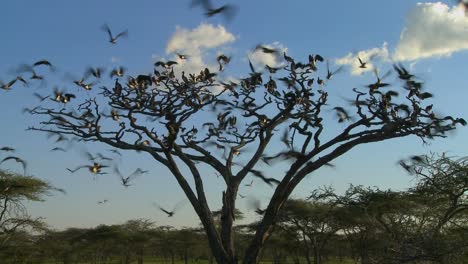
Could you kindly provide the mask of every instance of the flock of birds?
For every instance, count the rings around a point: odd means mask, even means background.
[[[94,154],[85,151],[86,163],[73,168],[66,169],[73,174],[84,169],[94,176],[108,174],[106,169],[113,168],[112,173],[117,176],[124,187],[131,186],[133,180],[149,171],[138,168],[128,174],[123,174],[116,164],[111,164],[114,159],[100,153]],[[18,70],[19,75],[7,82],[0,81],[0,89],[9,90],[20,83],[27,87],[31,81],[42,81],[45,77],[40,73],[45,69],[55,72],[55,66],[47,60],[40,60],[28,65],[21,65]],[[222,15],[226,20],[231,20],[237,12],[237,7],[228,4],[217,7],[209,0],[193,0],[190,7],[202,7],[205,17],[212,17],[216,15]],[[87,91],[91,90],[103,76],[106,69],[89,67],[82,78],[73,78],[73,82],[77,87]],[[320,54],[308,56],[308,65],[312,70],[317,69],[317,63],[326,62],[326,75],[324,79],[317,78],[317,84],[322,85],[343,70],[342,66],[335,69],[330,68],[329,61],[324,59]],[[68,103],[78,97],[74,94],[54,87],[52,95],[45,95],[35,92],[34,96],[41,102],[48,100],[64,104]],[[7,156],[0,160],[0,165],[6,162],[13,161],[20,164],[26,175],[27,161],[15,155],[15,149],[7,146],[0,148],[0,152],[7,153]],[[259,43],[253,50],[276,56],[282,56],[286,62],[294,62],[289,56],[277,49]],[[115,45],[123,38],[128,37],[128,29],[115,34],[108,25],[104,24],[101,29],[107,33],[109,43]],[[119,81],[119,77],[123,77],[127,71],[123,66],[110,70],[109,75],[111,79],[115,78],[115,85],[114,92],[120,92],[123,88]],[[390,73],[380,76],[375,68],[374,73],[377,78],[376,82],[367,86],[371,93],[377,92],[379,88],[391,85],[383,81]],[[254,176],[270,186],[280,183],[277,179],[266,177],[260,170],[250,170]],[[352,118],[342,106],[333,108],[340,123],[350,120]],[[152,204],[171,218],[182,206],[184,202],[179,202],[170,211],[156,203]],[[221,54],[216,57],[219,67],[219,71],[223,71],[230,62],[232,57]],[[156,83],[162,81],[159,77],[154,77],[140,74],[134,81],[138,83],[145,82]],[[261,158],[267,164],[277,158],[290,158],[294,156],[294,152],[283,152],[275,156]],[[154,66],[169,69],[178,64],[178,61],[157,61]],[[55,143],[71,141],[59,133],[49,133],[49,138],[55,137]],[[357,60],[361,69],[368,69],[372,56],[367,61],[357,55]],[[260,201],[251,198],[250,204],[259,215],[264,212],[260,207]],[[292,147],[286,130],[280,140],[289,147]],[[400,76],[405,75],[412,77],[404,68],[394,67]],[[206,68],[202,75],[209,80],[217,74],[212,73]],[[280,68],[265,65],[265,70],[272,74],[277,72]],[[235,93],[234,88],[237,84],[231,82],[225,83],[220,83]],[[190,58],[190,54],[176,53],[178,59],[182,61]],[[111,110],[109,117],[117,121],[120,114],[115,110]],[[50,151],[57,151],[66,152],[70,147],[70,143],[67,147],[54,147]],[[261,78],[259,73],[249,61],[252,76],[257,76]],[[195,79],[199,77],[191,74],[187,77],[182,72],[182,79],[188,83],[188,78]],[[398,163],[407,170],[411,171],[411,166],[402,160]],[[468,8],[468,1],[458,0],[456,1],[466,9]],[[109,150],[115,155],[122,156],[118,150]],[[97,204],[106,204],[110,200],[102,199]],[[289,88],[290,84],[287,78],[281,79]],[[431,93],[421,94],[423,98],[432,97]],[[24,107],[23,112],[33,112],[35,108],[29,109]],[[248,183],[244,184],[245,187],[252,187],[253,179]],[[415,156],[410,159],[417,163],[419,158]],[[295,67],[305,67],[299,63],[294,63]],[[270,76],[273,90],[276,85]],[[92,82],[87,81],[91,77],[95,78]],[[245,198],[245,195],[239,194],[239,198]],[[132,85],[131,80],[127,85]],[[269,89],[268,83],[265,87]]]

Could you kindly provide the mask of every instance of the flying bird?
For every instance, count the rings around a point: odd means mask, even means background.
[[[15,150],[16,149],[6,146],[5,147],[1,147],[0,150],[1,151],[10,152],[14,152]]]
[[[173,217],[173,216],[176,212],[177,211],[185,204],[185,201],[181,201],[175,205],[171,211],[165,209],[159,205],[155,202],[153,202],[153,206],[157,207],[162,211],[167,214],[168,217]]]
[[[51,69],[53,69],[54,68],[52,64],[47,60],[40,60],[36,62],[33,65],[33,67],[41,66],[41,65],[49,67]]]
[[[333,109],[335,110],[338,117],[338,122],[341,123],[343,122],[351,119],[349,115],[346,110],[342,107],[334,107]]]
[[[227,4],[217,8],[215,8],[212,4],[210,0],[193,0],[191,4],[191,7],[199,5],[201,5],[204,10],[205,10],[205,16],[207,17],[211,17],[218,14],[222,14],[229,21],[234,17],[237,12],[237,8],[235,6]]]
[[[102,172],[102,169],[107,167],[109,166],[101,165],[100,163],[94,162],[93,165],[83,165],[78,167],[74,169],[71,169],[67,168],[68,171],[72,173],[74,173],[79,170],[83,168],[88,168],[89,172],[90,172],[93,174],[108,174],[104,172]]]
[[[117,43],[117,39],[121,37],[127,37],[128,35],[128,30],[121,32],[114,36],[113,35],[108,25],[106,24],[104,24],[102,28],[102,29],[108,33],[109,37],[109,41],[111,44],[115,44]]]
[[[259,178],[263,181],[268,185],[271,187],[274,184],[279,184],[280,182],[280,181],[274,178],[269,178],[264,175],[263,172],[258,170],[253,169],[249,171],[254,175],[254,176]]]
[[[21,164],[23,168],[24,174],[26,174],[26,169],[27,165],[26,161],[18,157],[14,156],[10,156],[6,157],[0,161],[0,165],[1,164],[6,161],[11,160],[15,161],[16,162]]]
[[[121,182],[124,187],[128,187],[131,186],[130,182],[137,177],[142,174],[144,174],[148,172],[147,170],[143,170],[139,168],[138,168],[128,176],[123,176],[123,175],[118,168],[119,167],[114,167],[114,171],[117,175],[121,181]]]

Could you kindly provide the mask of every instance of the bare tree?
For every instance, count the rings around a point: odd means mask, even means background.
[[[423,84],[400,65],[393,66],[404,88],[398,92],[391,84],[383,82],[376,72],[376,81],[368,85],[363,92],[353,88],[354,94],[349,105],[330,105],[329,92],[338,93],[331,86],[327,71],[318,71],[322,57],[310,55],[307,63],[299,62],[284,54],[285,64],[284,68],[269,72],[267,78],[251,65],[249,76],[237,82],[223,82],[217,79],[216,74],[206,69],[197,74],[181,75],[179,79],[174,72],[177,63],[156,62],[154,74],[128,76],[127,83],[119,82],[126,73],[121,70],[112,72],[111,77],[118,76],[112,86],[102,86],[97,94],[83,82],[74,82],[87,90],[90,97],[56,95],[54,100],[43,101],[39,106],[28,111],[32,114],[45,118],[33,130],[55,133],[88,141],[100,142],[115,148],[148,153],[157,162],[167,167],[175,178],[200,219],[207,234],[211,249],[218,263],[238,263],[238,254],[235,249],[233,238],[233,224],[235,220],[236,197],[242,183],[250,174],[275,187],[274,192],[252,239],[243,256],[243,263],[257,263],[261,250],[269,236],[279,211],[297,185],[307,176],[359,145],[415,135],[424,141],[437,137],[443,137],[459,123],[465,125],[464,119],[437,116],[425,101],[433,95],[423,90]],[[219,232],[206,197],[204,182],[209,181],[211,175],[201,175],[200,166],[208,166],[224,180],[225,188],[222,194],[221,227]],[[259,162],[271,164],[278,160],[287,160],[292,164],[284,174],[267,175],[258,169]],[[277,153],[272,153],[276,138],[284,142],[284,149]],[[96,164],[87,166],[91,173],[101,173],[102,166]],[[336,121],[342,125],[340,132],[334,129]],[[207,112],[215,112],[213,117]],[[106,105],[113,108],[105,110]]]

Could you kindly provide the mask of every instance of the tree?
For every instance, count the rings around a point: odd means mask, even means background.
[[[7,242],[14,236],[16,232],[22,229],[31,228],[37,230],[43,230],[45,226],[41,218],[34,218],[27,213],[23,203],[26,201],[43,201],[43,196],[52,194],[52,191],[64,191],[54,187],[48,183],[40,179],[30,176],[19,175],[8,171],[0,170],[0,250],[7,245]]]
[[[315,199],[311,202],[303,200],[289,199],[285,204],[279,215],[278,221],[283,229],[288,230],[295,233],[305,250],[305,255],[308,264],[312,263],[310,260],[310,251],[314,252],[313,253],[314,264],[318,264],[322,263],[323,250],[333,236],[341,227],[336,219],[335,214],[336,202],[322,200],[318,197],[314,197]]]
[[[250,64],[250,75],[237,82],[225,82],[216,78],[217,74],[206,68],[199,73],[181,74],[179,79],[173,69],[177,69],[177,62],[157,62],[152,74],[143,74],[126,75],[123,67],[112,71],[110,77],[118,76],[113,85],[106,85],[102,75],[96,76],[103,85],[99,93],[90,92],[90,97],[77,97],[64,91],[56,91],[50,100],[43,100],[39,106],[30,110],[31,114],[44,118],[33,130],[75,137],[81,140],[99,142],[119,149],[132,150],[147,153],[157,162],[168,168],[184,192],[202,223],[207,235],[211,249],[218,263],[237,264],[239,256],[234,246],[233,231],[237,194],[242,182],[251,174],[276,188],[252,239],[243,256],[243,264],[257,263],[260,252],[271,233],[279,211],[297,185],[306,177],[359,145],[415,135],[424,141],[437,137],[444,137],[446,132],[455,128],[457,124],[467,124],[463,119],[437,116],[425,101],[433,95],[423,90],[423,83],[411,74],[401,65],[393,66],[404,89],[398,93],[389,83],[384,83],[376,70],[376,81],[368,85],[364,92],[353,88],[354,95],[350,107],[333,103],[335,107],[330,106],[329,92],[337,92],[330,87],[331,71],[319,71],[320,62],[325,60],[319,55],[309,55],[308,62],[302,63],[284,54],[285,65],[282,69],[269,70],[268,80]],[[201,166],[207,166],[222,177],[226,186],[221,196],[222,203],[221,229],[218,233],[206,196],[204,181],[209,180],[209,175],[202,175]],[[291,162],[289,169],[283,174],[267,175],[258,168],[260,162],[271,164],[281,158]],[[271,153],[277,138],[284,143],[285,149],[277,153]],[[89,92],[92,88],[92,84],[86,84],[84,79],[74,83]],[[100,173],[102,168],[99,163],[87,166],[91,173]],[[205,110],[214,111],[218,116],[204,123],[199,121],[209,118]],[[345,127],[339,131],[330,129],[337,121]],[[125,74],[129,80],[125,83],[119,82]],[[104,110],[104,105],[112,107],[110,113]],[[190,176],[195,184],[189,183]],[[253,151],[246,151],[251,146]]]

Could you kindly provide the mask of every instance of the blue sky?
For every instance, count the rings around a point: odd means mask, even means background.
[[[0,80],[7,81],[13,76],[17,65],[47,58],[58,67],[57,81],[70,90],[74,89],[70,76],[80,77],[87,66],[101,65],[108,69],[124,64],[132,73],[152,71],[152,63],[159,59],[173,59],[175,50],[187,51],[192,57],[183,68],[188,70],[203,66],[214,67],[216,54],[220,52],[232,55],[233,59],[225,77],[245,76],[248,72],[247,55],[257,65],[280,62],[251,51],[259,43],[285,50],[298,60],[306,60],[308,53],[318,53],[335,63],[344,65],[346,70],[338,75],[326,88],[340,90],[335,93],[335,100],[342,100],[353,87],[362,87],[373,78],[372,72],[356,72],[354,59],[349,54],[358,54],[363,58],[375,54],[375,66],[388,69],[393,61],[401,61],[425,81],[427,90],[435,94],[434,103],[437,112],[467,118],[468,110],[465,103],[468,93],[465,73],[468,57],[468,19],[452,7],[453,1],[439,2],[423,2],[404,0],[381,1],[369,0],[345,1],[236,1],[238,14],[230,23],[219,16],[205,18],[200,7],[189,8],[190,0],[168,2],[158,1],[89,0],[75,1],[44,0],[40,1],[15,0],[1,2],[0,31],[2,38],[0,53]],[[49,152],[54,144],[42,134],[24,130],[36,121],[29,116],[20,114],[22,107],[37,104],[31,90],[45,94],[52,88],[53,82],[45,82],[39,87],[16,87],[10,91],[0,91],[0,119],[2,123],[0,146],[14,146],[29,163],[29,172],[67,190],[67,195],[59,194],[47,198],[47,202],[27,204],[31,214],[44,217],[51,226],[58,228],[73,226],[92,226],[102,223],[121,223],[129,219],[150,218],[161,224],[193,226],[199,224],[188,202],[174,218],[169,219],[151,205],[155,201],[169,208],[185,198],[167,169],[156,164],[145,154],[126,153],[122,159],[122,171],[129,172],[139,166],[152,172],[137,179],[134,186],[126,189],[120,185],[116,176],[104,175],[95,179],[84,172],[73,174],[66,172],[65,167],[74,167],[84,159],[80,155],[80,150],[107,147],[87,145],[65,154]],[[337,160],[335,169],[325,168],[310,176],[294,193],[294,197],[304,197],[315,187],[332,184],[341,192],[351,183],[384,188],[405,188],[411,184],[411,178],[394,164],[407,155],[446,151],[453,155],[467,155],[468,130],[465,126],[444,139],[438,139],[429,145],[422,145],[420,139],[413,137],[358,147]],[[213,210],[218,208],[222,182],[213,177],[206,183]],[[258,198],[265,202],[273,190],[257,181],[255,189],[242,188],[240,193]],[[127,29],[130,36],[111,46],[100,26],[108,23],[115,33]],[[16,164],[3,163],[2,168],[17,170]],[[98,205],[97,200],[109,199],[109,204]],[[241,210],[246,208],[244,200],[238,199]],[[388,81],[396,81],[396,76],[389,76]],[[246,211],[250,221],[255,215]]]

